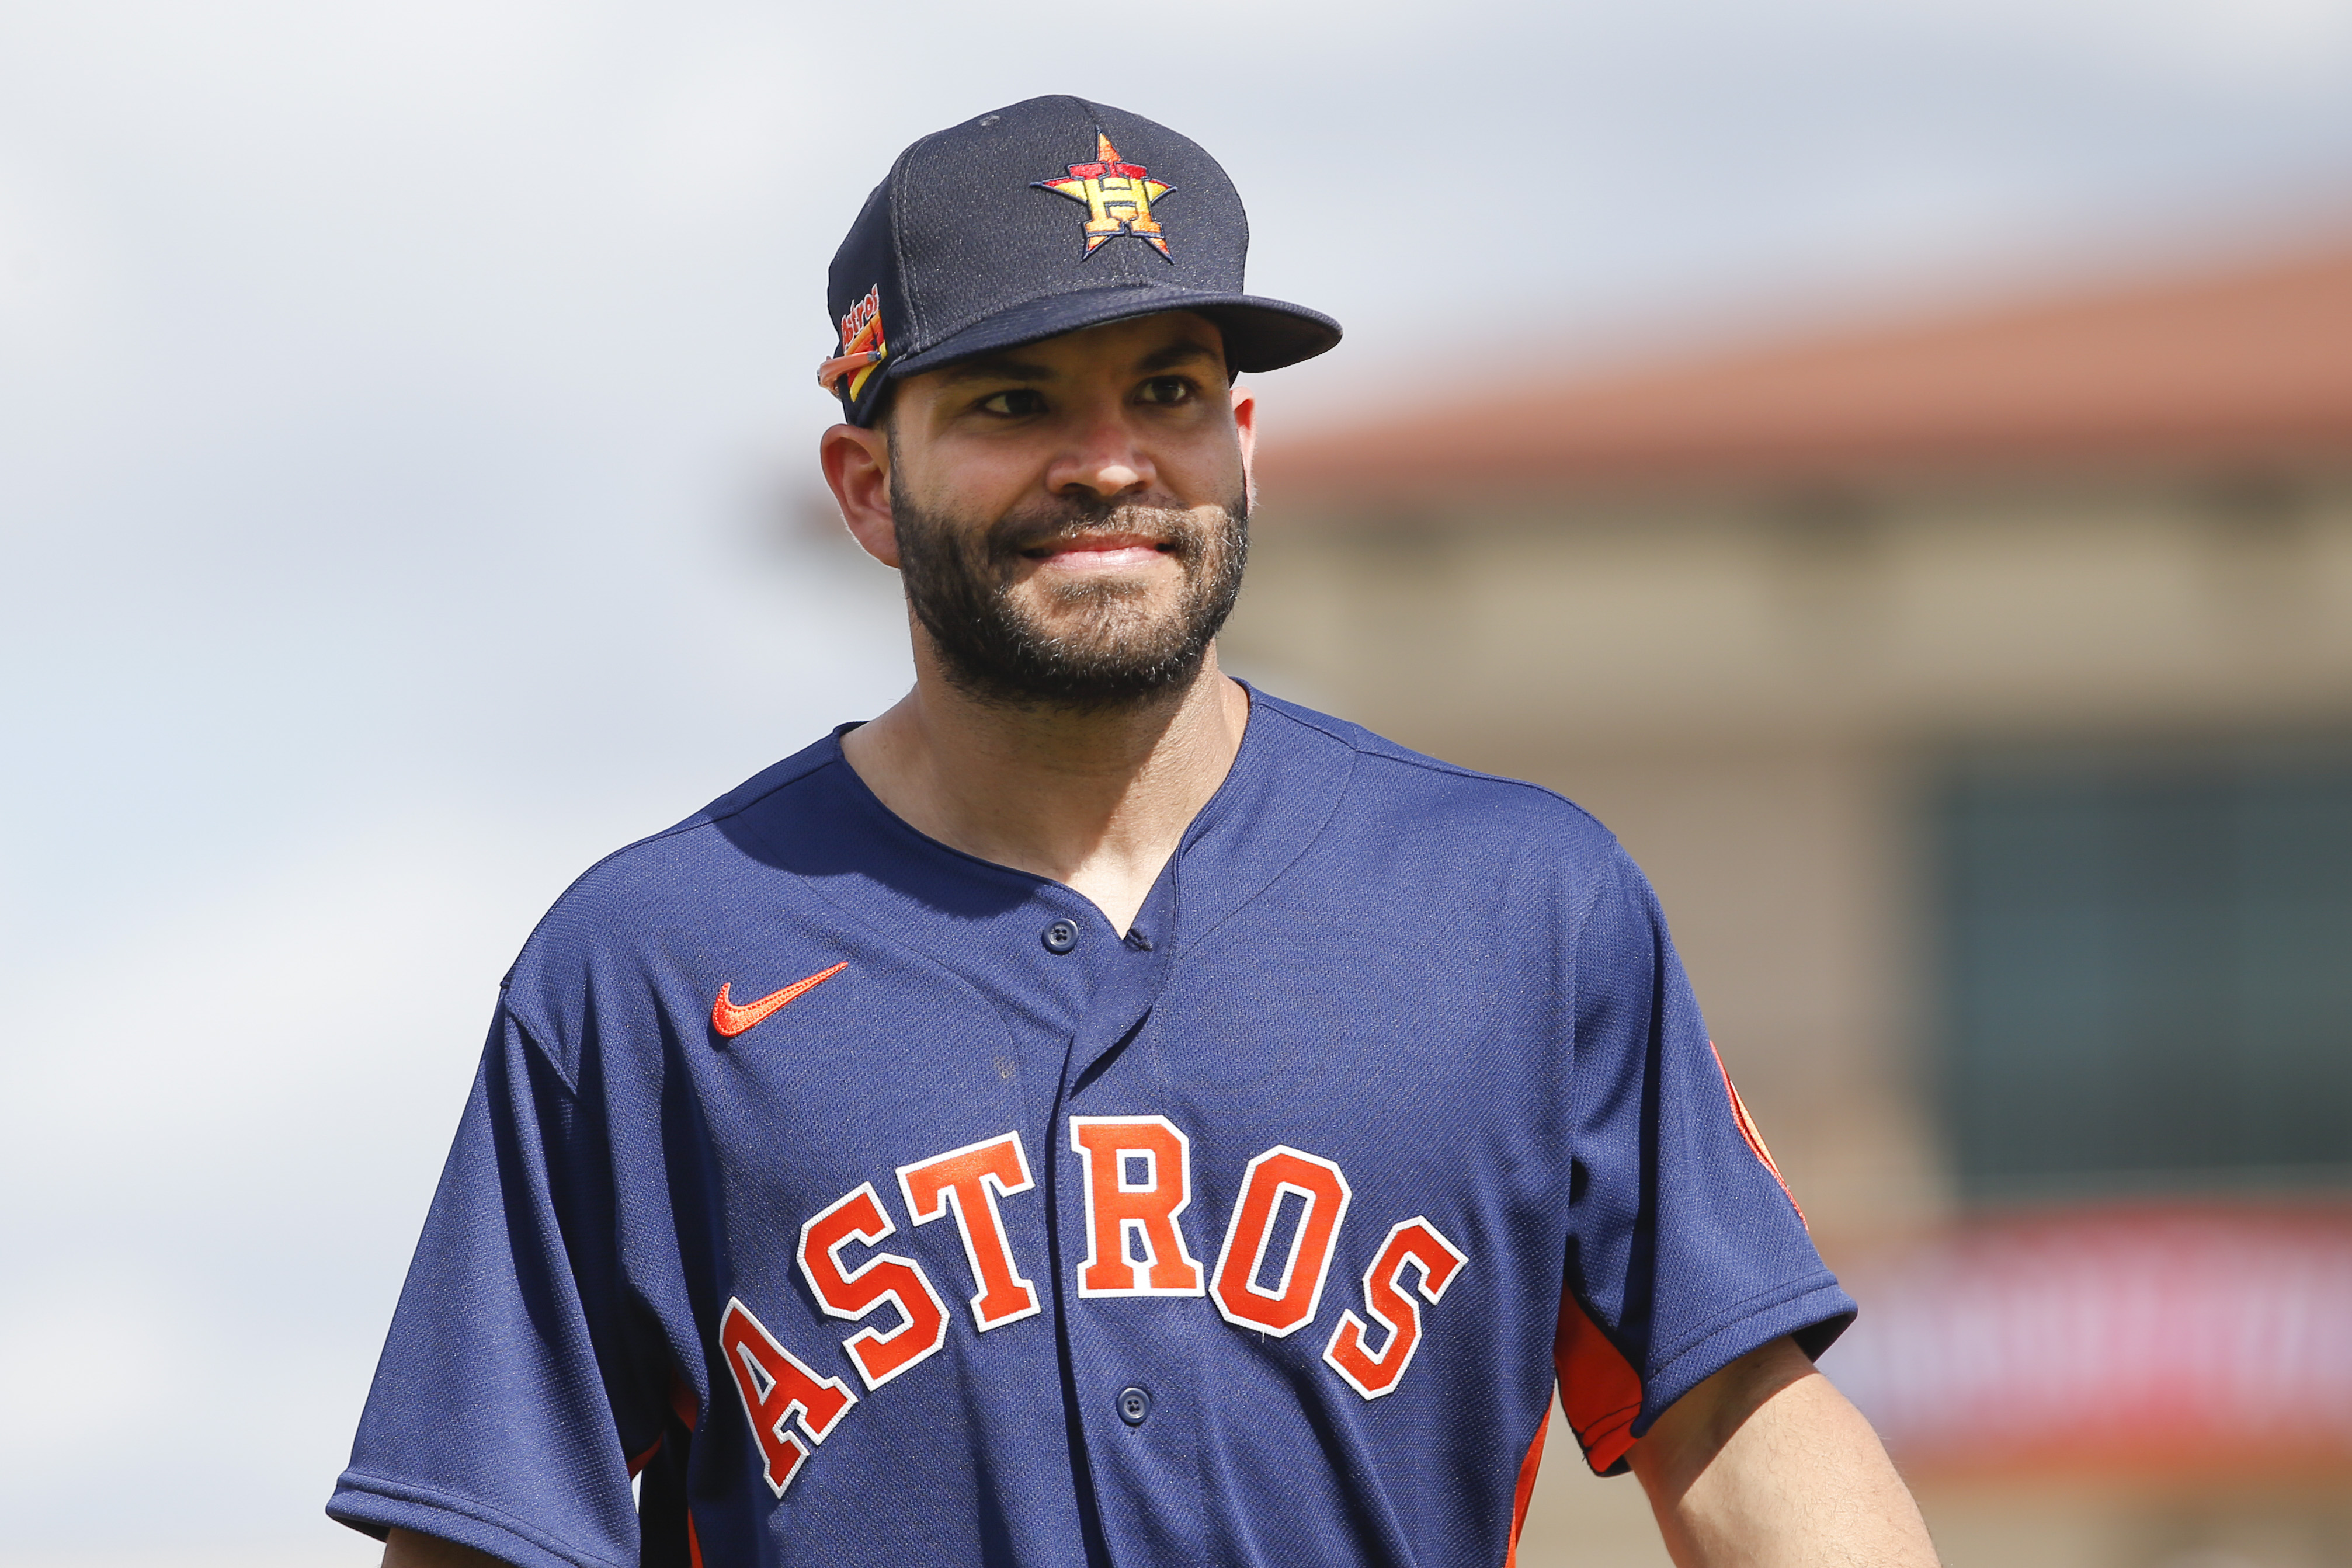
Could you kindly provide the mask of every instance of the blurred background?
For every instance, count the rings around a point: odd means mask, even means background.
[[[1219,153],[1255,207],[1254,286],[1340,316],[1345,347],[1259,384],[1265,444],[1256,560],[1227,649],[1241,673],[1438,754],[1563,788],[1616,828],[1659,885],[1721,1049],[1865,1318],[1824,1364],[1882,1426],[1955,1567],[2293,1568],[2352,1562],[2352,0],[1767,0],[1335,8],[1205,0],[1180,10],[607,3],[0,4],[0,1525],[7,1568],[368,1563],[375,1549],[322,1517],[505,963],[572,873],[901,689],[908,676],[895,580],[845,544],[813,475],[824,265],[866,192],[912,137],[1038,91],[1088,93],[1186,129]],[[1565,1444],[1547,1468],[1522,1563],[1663,1564],[1634,1483],[1584,1479]]]

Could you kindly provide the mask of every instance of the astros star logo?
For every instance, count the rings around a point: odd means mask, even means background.
[[[1150,178],[1144,166],[1123,162],[1110,141],[1097,131],[1097,161],[1069,165],[1066,178],[1033,183],[1033,187],[1053,192],[1087,206],[1088,217],[1083,227],[1087,257],[1111,239],[1124,234],[1139,238],[1172,262],[1161,227],[1152,217],[1151,203],[1174,193],[1170,184]]]

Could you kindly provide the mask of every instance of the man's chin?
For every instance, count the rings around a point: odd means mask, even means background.
[[[1050,614],[1055,599],[1093,599],[1108,594],[1166,601],[1153,608],[1173,611],[1185,592],[1187,578],[1181,557],[1155,551],[1148,553],[1064,552],[1035,562],[1017,579],[1013,597],[1025,612],[1038,616]]]
[[[1005,601],[1005,610],[1034,636],[1058,643],[1128,639],[1151,641],[1162,628],[1177,628],[1186,616],[1185,584],[1180,576],[1159,570],[1138,572],[1040,573],[1017,586]]]
[[[1104,625],[1100,620],[1074,621],[1065,625],[1034,624],[1030,646],[1054,649],[1059,656],[1053,661],[1058,667],[1094,672],[1118,685],[1144,676],[1145,673],[1184,663],[1190,643],[1180,629],[1155,620],[1121,620],[1117,625]]]
[[[1207,644],[1188,635],[1181,613],[1135,614],[1097,602],[1090,608],[1024,619],[1022,655],[991,660],[944,648],[950,679],[969,695],[1023,706],[1051,706],[1089,711],[1152,706],[1188,685],[1200,671]]]

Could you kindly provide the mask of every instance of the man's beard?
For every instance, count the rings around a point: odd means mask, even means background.
[[[1090,711],[1138,706],[1190,684],[1238,597],[1247,550],[1247,497],[1238,495],[1205,523],[1196,512],[1116,504],[1097,498],[1057,497],[981,528],[961,526],[950,517],[921,507],[901,490],[893,474],[892,503],[904,589],[911,607],[937,646],[947,679],[965,695],[990,704]],[[1064,629],[1051,631],[1016,603],[1013,587],[1027,559],[1023,551],[1095,535],[1127,532],[1155,538],[1181,566],[1184,580],[1173,608],[1155,614],[1148,603],[1151,591],[1131,580],[1078,580],[1045,590]]]

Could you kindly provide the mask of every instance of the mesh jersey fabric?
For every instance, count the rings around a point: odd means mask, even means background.
[[[1853,1314],[1777,1177],[1747,1142],[1654,894],[1609,832],[1555,793],[1435,761],[1256,691],[1240,754],[1124,936],[1070,888],[966,856],[916,833],[873,798],[829,737],[584,874],[547,914],[511,971],[330,1514],[376,1535],[397,1524],[533,1568],[664,1563],[1499,1564],[1513,1547],[1516,1488],[1558,1378],[1587,1459],[1608,1470],[1664,1407],[1723,1364],[1783,1333],[1817,1354]],[[947,1312],[937,1350],[870,1385],[848,1342],[915,1324],[887,1302],[852,1322],[819,1297],[802,1228],[869,1183],[888,1236],[835,1249],[842,1269],[908,1262]],[[1009,1134],[1034,1181],[992,1197],[1003,1250],[1037,1298],[1031,1314],[976,1327],[979,1256],[953,1218],[917,1223],[895,1172]],[[1224,1294],[1079,1293],[1094,1197],[1182,1179],[1174,1240]],[[779,1494],[759,1430],[760,1351],[720,1348],[730,1310],[852,1400],[819,1435],[803,1409],[769,1432],[803,1455]],[[1245,1186],[1276,1149],[1316,1162],[1265,1211],[1256,1261],[1217,1270]],[[1216,1304],[1280,1291],[1286,1262],[1321,1269],[1310,1322],[1271,1333]],[[1088,1187],[1087,1121],[1168,1126],[1153,1160],[1122,1154]],[[719,986],[743,1002],[844,965],[740,1034],[714,1027]],[[1346,1197],[1328,1239],[1307,1242],[1315,1182]],[[1154,1236],[1115,1239],[1139,1281]]]

